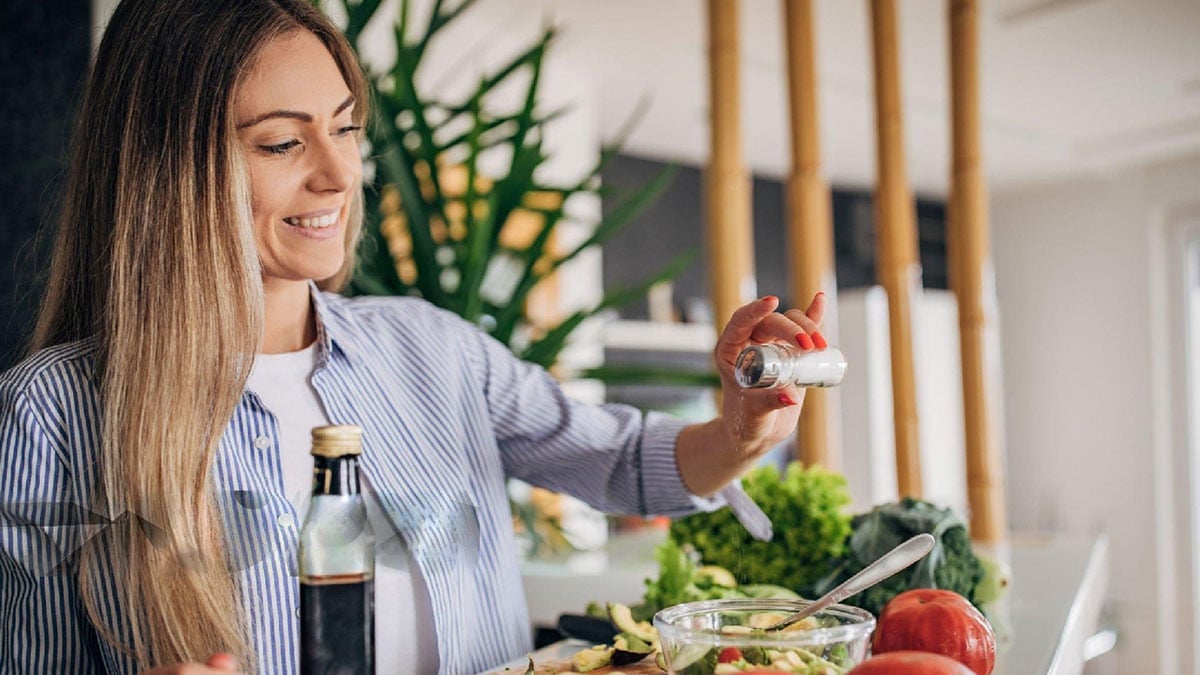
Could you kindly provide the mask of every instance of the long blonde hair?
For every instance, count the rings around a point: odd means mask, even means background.
[[[252,232],[249,188],[231,115],[235,90],[266,42],[296,30],[309,30],[327,46],[357,102],[355,118],[364,119],[368,95],[359,65],[341,33],[305,0],[122,0],[107,28],[79,112],[66,191],[49,278],[32,345],[34,349],[89,338],[97,340],[96,373],[102,414],[96,508],[112,517],[130,512],[153,527],[115,527],[83,548],[79,564],[80,586],[89,616],[105,639],[134,656],[142,667],[205,659],[216,651],[232,652],[250,670],[257,664],[228,553],[211,473],[220,438],[238,405],[263,328],[262,279]],[[319,281],[322,288],[337,289],[348,279],[361,223],[361,199],[356,195],[347,241],[346,266],[333,278]],[[127,621],[120,627],[104,625],[100,589],[116,582]],[[99,576],[101,559],[116,565],[116,579]]]

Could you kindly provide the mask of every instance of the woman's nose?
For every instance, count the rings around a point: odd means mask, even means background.
[[[358,154],[356,145],[350,152],[343,148],[334,138],[327,138],[322,142],[316,143],[310,180],[310,187],[315,191],[325,191],[346,192],[354,186],[361,172],[361,159]]]

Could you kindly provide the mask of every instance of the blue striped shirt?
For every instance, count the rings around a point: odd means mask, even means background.
[[[505,486],[508,476],[573,495],[606,512],[679,515],[716,504],[691,495],[682,483],[674,457],[674,442],[685,422],[621,405],[591,406],[567,399],[546,371],[516,359],[506,347],[458,317],[415,298],[347,298],[314,291],[319,355],[312,382],[332,423],[358,424],[365,429],[362,467],[428,583],[442,673],[473,673],[520,656],[532,646]],[[134,673],[137,664],[98,637],[82,607],[72,552],[106,523],[88,512],[98,475],[99,406],[93,369],[94,341],[82,341],[40,351],[0,377],[0,627],[0,673]],[[232,556],[262,673],[297,673],[298,638],[295,513],[284,492],[275,419],[249,390],[238,405],[220,442],[213,474]],[[118,597],[110,584],[102,586],[98,605],[108,626],[122,626]]]

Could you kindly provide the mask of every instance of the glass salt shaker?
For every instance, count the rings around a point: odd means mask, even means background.
[[[847,364],[841,351],[835,347],[829,347],[823,350],[803,351],[796,347],[780,343],[750,345],[740,353],[735,363],[735,379],[741,388],[779,388],[791,384],[803,388],[822,388],[838,386],[843,379]]]

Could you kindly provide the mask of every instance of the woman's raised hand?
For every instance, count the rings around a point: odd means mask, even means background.
[[[824,293],[817,293],[806,310],[790,309],[782,313],[775,312],[780,300],[773,295],[750,302],[736,310],[719,338],[714,352],[723,390],[722,419],[735,449],[742,458],[756,457],[772,449],[795,430],[804,398],[804,390],[791,385],[782,388],[760,389],[743,389],[734,381],[734,366],[739,353],[750,344],[781,342],[796,346],[803,350],[824,349],[827,345],[819,329],[825,313],[826,301]]]
[[[224,653],[218,653],[211,656],[205,664],[195,663],[176,664],[153,669],[145,672],[141,675],[227,675],[231,673],[239,673],[237,663],[233,657]]]

